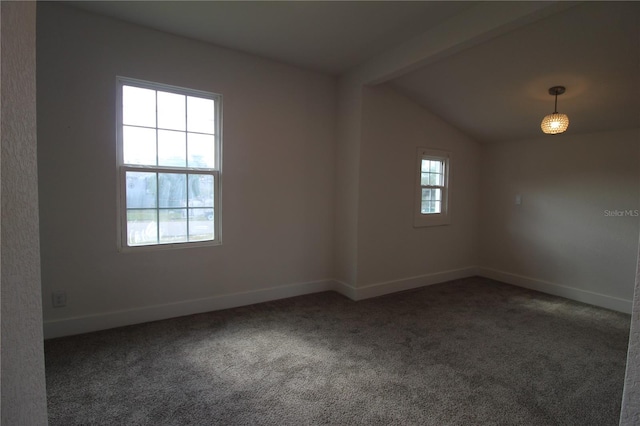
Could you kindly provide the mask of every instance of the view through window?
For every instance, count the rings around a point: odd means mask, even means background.
[[[118,141],[121,185],[120,190],[120,219],[122,247],[193,243],[219,243],[220,141],[220,115],[221,99],[219,95],[123,78],[119,78]]]
[[[449,178],[451,153],[446,151],[437,150],[425,148],[418,148],[417,159],[416,206],[414,216],[414,227],[446,225],[450,223],[449,210]]]
[[[445,165],[443,160],[429,158],[421,160],[421,214],[432,214],[441,213],[442,209],[442,205],[444,184],[444,171]]]

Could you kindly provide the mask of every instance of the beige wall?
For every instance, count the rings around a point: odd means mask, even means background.
[[[362,116],[362,87],[346,78],[342,78],[338,87],[338,127],[335,163],[335,204],[334,227],[334,276],[337,280],[350,286],[354,286],[357,281],[357,242],[360,156]]]
[[[36,146],[36,67],[35,45],[36,7],[35,2],[2,2],[0,6],[1,30],[1,135],[1,205],[2,215],[1,228],[0,297],[1,301],[0,364],[1,395],[0,408],[2,425],[28,425],[38,426],[47,424],[42,324],[38,219],[38,196]]]
[[[251,303],[271,296],[242,299],[242,295],[282,286],[300,284],[333,278],[333,196],[337,90],[335,78],[82,12],[68,7],[45,2],[38,4],[38,141],[41,207],[43,300],[46,323],[82,317],[85,324],[97,315],[127,318],[104,326],[155,319],[139,310],[156,306],[161,317],[217,308],[216,297],[238,294],[236,304]],[[116,248],[116,216],[115,80],[118,75],[223,94],[224,144],[222,199],[222,246],[136,253],[119,253]],[[67,290],[67,307],[53,309],[50,302],[52,290]],[[178,309],[174,304],[190,301],[195,304]],[[292,292],[273,293],[273,297],[284,297]]]
[[[330,237],[347,228],[347,254],[336,274],[355,285],[366,285],[380,279],[395,279],[462,265],[479,253],[481,265],[558,286],[593,292],[611,299],[631,300],[639,221],[629,217],[604,217],[604,211],[638,209],[638,131],[571,136],[488,146],[482,150],[483,173],[474,172],[478,147],[435,117],[386,88],[366,89],[365,118],[368,124],[361,143],[345,148],[350,158],[342,160],[341,151],[333,152],[335,85],[333,79],[47,4],[39,4],[39,75],[41,197],[45,313],[50,319],[87,315],[113,309],[132,309],[149,304],[260,288],[285,282],[298,282],[333,275],[332,252],[339,252],[340,240]],[[235,114],[225,131],[225,192],[249,194],[241,197],[225,195],[225,247],[188,251],[174,259],[166,254],[118,255],[115,251],[115,149],[113,91],[115,73],[225,93],[225,114]],[[2,3],[2,421],[13,424],[46,424],[40,315],[32,76],[35,3]],[[404,193],[409,172],[402,165],[409,158],[408,147],[441,135],[439,142],[462,152],[470,171],[452,182],[467,182],[463,221],[466,228],[474,215],[473,177],[483,177],[475,196],[480,197],[480,221],[473,225],[482,232],[461,242],[462,254],[443,260],[437,253],[412,255],[430,249],[431,230],[408,230],[407,194]],[[633,424],[638,419],[632,391],[637,369],[629,369],[622,424]],[[48,305],[53,287],[69,290],[69,308],[53,311]],[[334,176],[352,186],[343,191],[340,180],[335,182],[336,199],[345,201],[348,224],[340,227],[341,208],[333,209],[332,189]],[[348,97],[341,111],[359,116],[358,97]],[[245,213],[255,199],[266,201],[264,214]],[[276,173],[269,168],[282,155],[294,160]],[[285,183],[277,193],[260,191],[265,182]],[[316,189],[314,201],[301,182],[310,177]],[[76,206],[83,212],[78,220],[72,221],[68,212]],[[447,235],[435,235],[438,242],[459,235],[451,227]],[[514,194],[523,194],[523,205],[513,205]],[[630,359],[637,359],[637,344],[630,346]],[[383,228],[390,226],[404,237],[400,238]],[[359,118],[348,125],[360,132]],[[378,265],[377,259],[397,260]],[[378,184],[379,194],[368,183]],[[7,211],[7,205],[21,206]]]
[[[345,284],[345,294],[367,297],[353,289],[385,284],[384,292],[403,289],[398,281],[413,280],[409,286],[445,280],[477,271],[507,281],[622,310],[630,310],[632,264],[627,254],[638,246],[628,236],[639,229],[632,217],[605,217],[604,212],[638,209],[638,200],[627,195],[638,186],[636,132],[560,137],[482,146],[387,86],[366,87],[346,77],[339,83],[331,77],[103,18],[45,2],[38,7],[38,84],[40,175],[44,315],[47,322],[113,313],[112,318],[144,308],[268,290],[281,286],[337,280]],[[224,94],[223,246],[188,250],[120,254],[116,250],[114,95],[116,74]],[[412,223],[415,147],[422,146],[452,150],[452,225],[414,229]],[[50,292],[59,288],[68,291],[68,307],[56,310],[50,306]],[[515,207],[513,198],[521,193],[524,204]],[[124,323],[151,319],[134,315]],[[202,303],[199,308],[206,310],[220,305]],[[237,304],[260,300],[238,299]],[[190,308],[166,313],[188,313]]]
[[[527,141],[485,145],[482,160],[480,262],[482,267],[501,273],[512,274],[516,284],[529,284],[538,289],[624,311],[631,312],[639,228],[640,150],[638,129],[583,135],[563,135]],[[522,205],[515,205],[516,194],[522,195]],[[509,275],[498,276],[509,280]]]
[[[358,286],[366,286],[477,266],[477,257],[479,144],[431,113],[387,86],[364,88],[362,139],[360,158],[358,223]],[[450,151],[452,155],[450,170],[450,191],[451,224],[446,226],[413,228],[416,151],[419,146]]]

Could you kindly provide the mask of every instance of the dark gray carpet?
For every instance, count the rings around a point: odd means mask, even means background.
[[[355,303],[331,292],[46,341],[45,346],[49,417],[51,425],[392,425],[618,425],[630,316],[480,278],[470,278]]]

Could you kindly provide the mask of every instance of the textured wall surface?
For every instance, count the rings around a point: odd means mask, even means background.
[[[640,252],[638,259],[638,267],[636,277],[636,283],[634,299],[629,346],[626,377],[625,381],[620,424],[625,426],[640,425]]]
[[[26,425],[35,426],[47,424],[43,347],[39,250],[36,143],[35,56],[35,2],[1,2],[1,91],[2,95],[1,116],[1,258],[1,425]]]

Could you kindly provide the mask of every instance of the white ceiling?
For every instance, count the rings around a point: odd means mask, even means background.
[[[640,128],[640,2],[587,2],[513,31],[400,77],[390,83],[397,89],[480,141],[504,141],[538,137],[542,134],[539,125],[543,116],[554,111],[554,97],[548,94],[548,88],[558,85],[566,86],[566,93],[558,97],[558,111],[566,113],[571,121],[567,134],[593,132],[622,128]]]
[[[541,136],[539,124],[543,116],[553,111],[553,97],[546,92],[553,85],[565,85],[568,91],[558,99],[558,110],[568,114],[571,122],[567,134],[593,132],[618,128],[640,127],[640,2],[585,2],[553,10],[554,14],[502,31],[499,35],[468,44],[466,49],[431,62],[389,82],[396,89],[478,140],[485,142],[517,140]],[[374,57],[384,57],[407,41],[418,40],[433,27],[443,28],[460,14],[473,14],[481,2],[387,1],[287,1],[227,2],[223,1],[177,2],[114,2],[91,1],[68,3],[80,8],[168,32],[335,75],[343,74]],[[491,6],[509,8],[511,1]]]
[[[371,57],[384,51],[471,6],[471,2],[414,1],[81,1],[68,3],[80,8],[160,30],[292,64],[333,74],[339,74]]]

